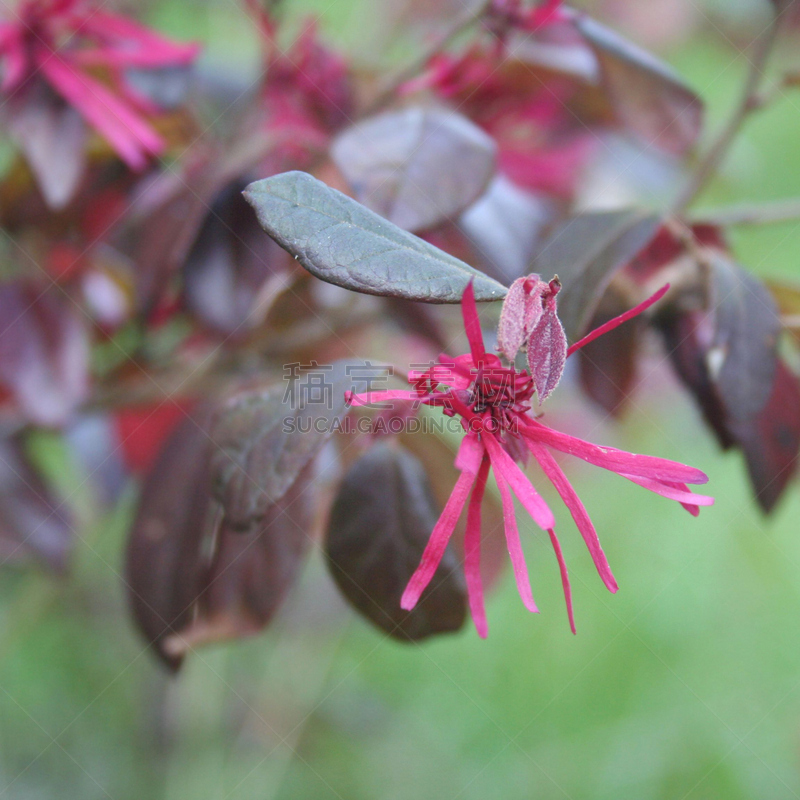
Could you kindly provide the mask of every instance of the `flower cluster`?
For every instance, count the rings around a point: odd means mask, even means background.
[[[563,363],[548,371],[543,383],[527,371],[508,366],[496,355],[485,351],[472,285],[467,286],[461,306],[471,353],[453,358],[443,355],[426,371],[409,373],[412,390],[393,390],[350,395],[353,407],[389,400],[409,401],[441,408],[446,414],[459,416],[465,431],[455,462],[460,476],[431,534],[420,563],[405,589],[401,602],[403,609],[412,610],[435,572],[463,510],[466,505],[465,571],[471,612],[480,637],[488,633],[480,568],[481,506],[490,470],[494,473],[502,503],[506,541],[520,595],[527,609],[536,612],[517,526],[512,493],[549,537],[559,564],[571,629],[575,630],[568,573],[550,509],[519,466],[531,453],[568,507],[606,587],[613,593],[618,588],[587,511],[551,451],[566,453],[613,472],[657,494],[679,502],[695,516],[701,506],[713,504],[713,498],[691,493],[687,485],[707,483],[707,476],[698,469],[661,458],[630,453],[609,447],[599,446],[550,428],[530,413],[534,393],[543,399],[560,376]],[[559,283],[542,281],[531,275],[515,287],[510,297],[512,313],[516,305],[522,306],[517,326],[509,322],[509,311],[504,312],[507,345],[509,328],[516,331],[514,342],[527,346],[530,363],[554,365],[552,354],[563,351],[557,332],[556,299]],[[567,350],[568,354],[646,309],[665,293],[667,286],[647,301],[601,327]]]

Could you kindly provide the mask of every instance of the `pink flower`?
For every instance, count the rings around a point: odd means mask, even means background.
[[[126,70],[174,67],[189,64],[197,55],[199,48],[196,44],[178,45],[125,17],[105,12],[81,0],[23,0],[18,7],[15,19],[0,22],[0,57],[3,67],[2,91],[8,95],[27,89],[33,79],[42,79],[84,117],[109,143],[121,158],[133,169],[143,169],[150,156],[161,154],[165,146],[161,137],[149,123],[145,116],[158,110],[150,100],[138,93],[127,81]]]
[[[713,505],[713,497],[692,494],[686,484],[704,484],[708,479],[702,471],[673,461],[599,446],[550,428],[530,414],[534,392],[543,400],[557,384],[567,356],[592,340],[645,310],[667,292],[668,285],[632,310],[603,325],[569,348],[556,312],[557,278],[547,284],[534,275],[518,280],[509,292],[499,330],[500,351],[511,360],[520,347],[527,345],[531,373],[505,365],[497,355],[485,351],[472,285],[463,294],[462,311],[471,353],[453,358],[443,355],[427,371],[408,374],[414,389],[373,392],[349,396],[353,407],[389,400],[402,400],[439,407],[449,416],[458,416],[465,431],[455,462],[461,474],[432,532],[420,563],[407,585],[400,604],[407,610],[413,609],[434,574],[465,505],[467,509],[465,548],[465,572],[472,617],[481,638],[488,632],[480,570],[481,505],[490,470],[494,472],[503,507],[506,540],[520,596],[528,610],[536,612],[516,521],[512,493],[550,538],[559,565],[571,629],[575,631],[569,579],[551,511],[517,463],[532,454],[569,509],[606,587],[613,593],[618,588],[587,511],[551,451],[564,452],[611,471],[655,493],[680,503],[695,516],[700,506]]]

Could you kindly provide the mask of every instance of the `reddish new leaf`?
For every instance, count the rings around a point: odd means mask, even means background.
[[[415,570],[438,517],[427,478],[419,461],[405,450],[386,444],[377,444],[356,461],[347,472],[331,511],[326,542],[327,563],[337,585],[356,610],[391,636],[404,641],[422,639],[435,634],[458,630],[464,622],[466,611],[466,594],[455,554],[448,548],[432,580],[412,612],[402,611],[400,600],[409,579]]]

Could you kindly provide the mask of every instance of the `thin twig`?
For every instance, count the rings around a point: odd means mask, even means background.
[[[711,223],[722,226],[737,225],[759,225],[772,224],[796,220],[800,219],[800,197],[759,204],[747,204],[702,210],[692,213],[691,218],[693,222]]]
[[[754,45],[755,50],[741,97],[730,118],[706,154],[701,159],[673,206],[673,212],[679,214],[684,212],[698,196],[715,173],[745,121],[752,112],[763,106],[759,92],[766,64],[775,42],[780,26],[780,16],[776,13],[772,17],[769,25],[758,38]]]
[[[379,88],[375,97],[364,110],[364,115],[368,115],[380,109],[393,99],[398,89],[424,69],[432,57],[445,49],[460,35],[483,18],[491,6],[491,0],[481,0],[474,7],[468,8],[426,49],[411,62],[388,77]]]

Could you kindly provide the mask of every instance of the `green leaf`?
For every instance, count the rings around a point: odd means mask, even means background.
[[[361,293],[402,298],[433,303],[459,303],[469,281],[473,279],[476,299],[485,301],[502,299],[507,289],[484,274],[400,228],[306,173],[296,171],[284,173],[250,184],[244,195],[253,207],[264,230],[314,275],[330,283]]]
[[[648,244],[658,229],[661,221],[657,215],[633,209],[619,211],[582,213],[570,218],[560,225],[542,245],[532,264],[532,270],[546,279],[558,274],[563,286],[558,298],[559,316],[567,334],[568,340],[574,342],[585,332],[605,290],[616,272],[623,267]]]

